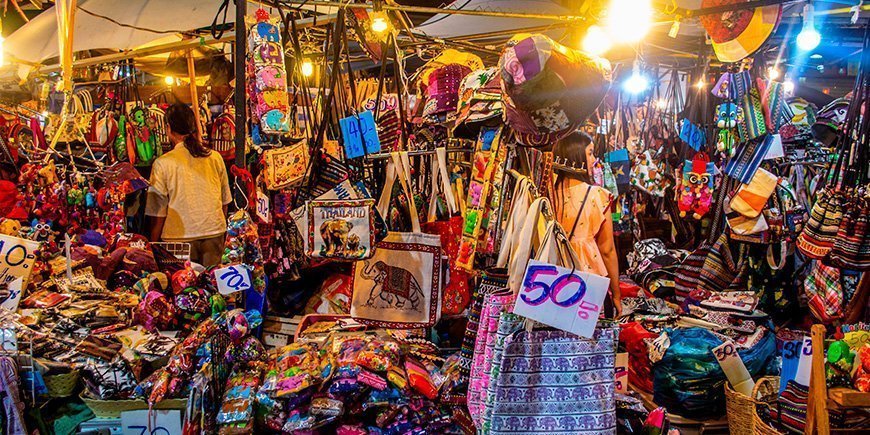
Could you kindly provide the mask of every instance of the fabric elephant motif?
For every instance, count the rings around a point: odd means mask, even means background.
[[[424,298],[423,292],[415,276],[409,271],[398,266],[392,266],[380,261],[371,264],[366,260],[361,276],[374,282],[365,306],[375,307],[375,302],[379,299],[392,307],[417,311],[421,309]]]

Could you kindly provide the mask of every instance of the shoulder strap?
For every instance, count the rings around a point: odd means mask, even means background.
[[[577,215],[571,231],[568,236],[568,240],[572,239],[574,235],[583,210],[588,199],[589,194],[592,189],[592,185],[587,185],[587,189],[580,207],[577,213]]]

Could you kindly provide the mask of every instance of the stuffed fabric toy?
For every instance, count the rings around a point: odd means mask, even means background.
[[[677,191],[678,207],[682,218],[691,211],[693,218],[700,219],[710,210],[714,185],[714,178],[715,166],[709,159],[706,153],[697,153],[692,160],[686,160],[684,164]]]
[[[717,140],[717,149],[721,152],[727,153],[728,156],[733,156],[735,142],[734,130],[738,124],[738,117],[740,113],[736,104],[732,103],[722,103],[717,106],[715,112],[716,114],[715,119],[717,127],[720,129]]]

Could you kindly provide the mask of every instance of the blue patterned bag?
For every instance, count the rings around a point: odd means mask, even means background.
[[[562,331],[549,330],[516,332],[506,337],[497,379],[491,380],[496,385],[492,405],[490,434],[540,434],[567,433],[579,435],[616,434],[615,398],[615,364],[618,330],[616,326],[599,324],[592,339],[587,339]]]

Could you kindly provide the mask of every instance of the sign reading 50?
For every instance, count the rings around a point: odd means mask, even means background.
[[[583,319],[588,319],[591,313],[597,313],[600,307],[583,299],[587,291],[586,282],[579,276],[573,273],[569,274],[561,274],[558,267],[551,265],[529,265],[523,285],[523,291],[519,296],[527,305],[538,306],[548,301],[560,307],[567,308],[577,305],[577,315]]]

